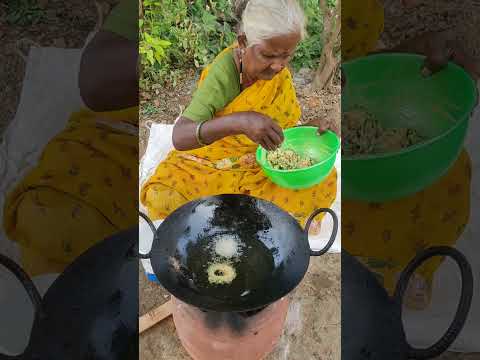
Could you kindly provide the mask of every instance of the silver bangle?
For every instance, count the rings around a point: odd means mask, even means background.
[[[200,144],[202,146],[206,146],[209,144],[205,144],[201,139],[200,133],[202,125],[207,121],[204,120],[197,125],[196,130],[196,139],[199,145]]]

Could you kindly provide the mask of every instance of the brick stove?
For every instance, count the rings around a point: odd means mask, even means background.
[[[173,317],[178,335],[185,349],[194,360],[259,360],[265,358],[273,349],[279,340],[282,333],[290,302],[287,296],[260,310],[242,313],[221,313],[202,310],[182,302],[173,297]]]

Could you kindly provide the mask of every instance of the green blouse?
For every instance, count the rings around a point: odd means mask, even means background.
[[[195,122],[210,120],[215,117],[215,113],[221,110],[239,95],[241,91],[239,75],[233,55],[233,50],[229,50],[215,60],[212,64],[206,77],[199,87],[197,88],[189,105],[184,112],[183,116]]]

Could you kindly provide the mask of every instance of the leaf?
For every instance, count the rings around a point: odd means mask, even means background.
[[[159,45],[163,47],[164,48],[171,46],[171,43],[169,41],[163,40],[158,40]]]
[[[163,55],[157,52],[155,52],[154,55],[154,57],[158,64],[159,64],[163,61],[164,57],[162,56]]]
[[[163,48],[158,46],[154,46],[155,52],[157,54],[161,57],[165,56],[165,52]]]
[[[153,38],[147,33],[145,32],[144,34],[146,41],[150,43],[153,42]]]
[[[149,49],[146,54],[147,55],[147,59],[150,63],[151,64],[153,65],[155,62],[153,50]]]

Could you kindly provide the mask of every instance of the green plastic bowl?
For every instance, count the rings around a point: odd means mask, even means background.
[[[342,198],[373,202],[385,202],[405,197],[423,190],[444,175],[457,159],[463,147],[470,116],[477,102],[477,89],[473,80],[460,66],[450,63],[446,69],[430,77],[423,77],[420,70],[424,60],[423,56],[407,54],[381,54],[361,58],[343,64],[346,77],[346,86],[342,94],[342,111],[347,111],[355,105],[363,106],[379,120],[384,127],[407,127],[416,129],[421,136],[428,137],[426,141],[396,152],[374,155],[342,156]]]
[[[302,189],[309,188],[322,182],[331,172],[335,164],[336,156],[340,146],[340,141],[335,133],[328,131],[319,136],[317,127],[302,126],[284,130],[285,141],[281,146],[293,149],[298,153],[302,155],[308,155],[318,162],[314,165],[307,168],[291,170],[279,170],[272,168],[266,158],[267,150],[259,146],[256,153],[256,160],[270,180],[281,187],[291,189]]]

